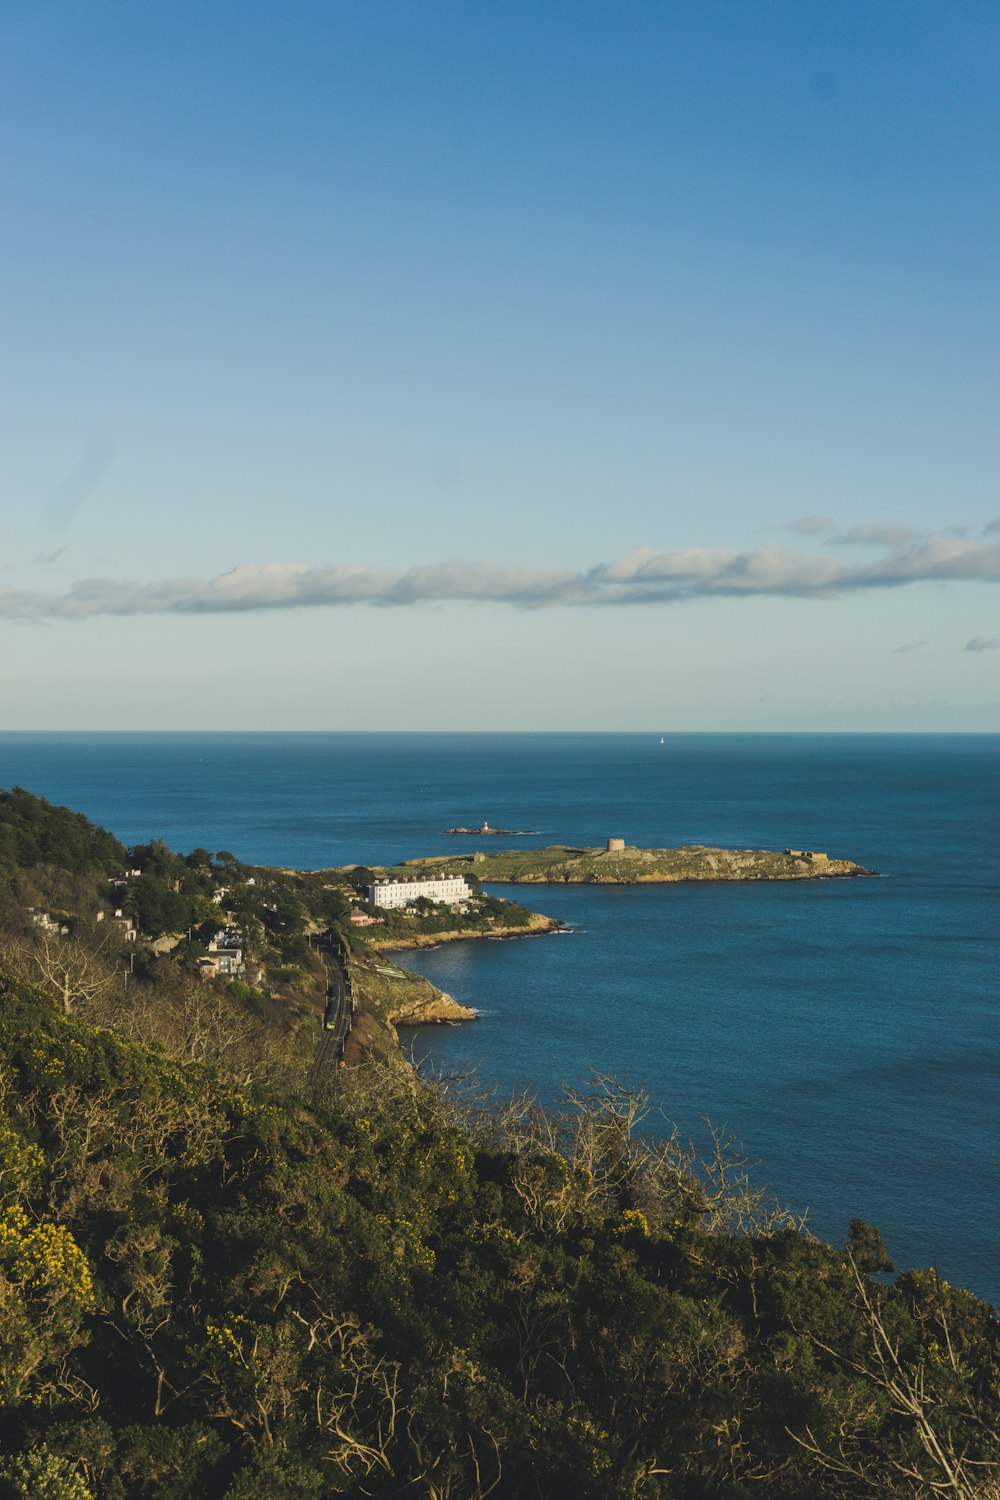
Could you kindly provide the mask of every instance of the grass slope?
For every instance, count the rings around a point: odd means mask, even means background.
[[[444,869],[474,873],[481,882],[493,883],[606,883],[626,884],[699,880],[780,880],[855,876],[873,873],[849,860],[818,858],[814,855],[772,851],[732,850],[700,846],[671,849],[642,849],[631,847],[620,850],[552,846],[537,850],[494,850],[482,853],[408,860],[388,873],[398,875]]]

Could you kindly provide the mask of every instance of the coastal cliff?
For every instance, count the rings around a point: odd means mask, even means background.
[[[438,992],[436,997],[420,1001],[411,1007],[404,1004],[391,1011],[388,1018],[394,1026],[413,1026],[435,1024],[456,1024],[477,1019],[479,1013],[472,1008],[462,1005],[445,992]]]
[[[360,1061],[369,1056],[393,1066],[407,1067],[396,1027],[464,1023],[478,1018],[475,1010],[458,1002],[421,976],[399,967],[383,954],[353,952],[349,962],[350,976],[358,1006],[345,1048],[345,1060],[349,1063]]]
[[[698,845],[667,849],[617,846],[618,841],[611,841],[617,847],[599,848],[552,846],[536,850],[498,850],[490,852],[407,860],[392,872],[412,875],[416,869],[430,873],[444,866],[457,873],[473,873],[480,882],[541,884],[558,883],[630,884],[692,881],[800,880],[869,876],[875,873],[854,862],[813,851],[787,849],[782,851],[718,848]]]

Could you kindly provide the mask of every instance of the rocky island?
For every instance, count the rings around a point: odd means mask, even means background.
[[[452,827],[445,830],[446,835],[494,837],[500,836],[515,837],[538,837],[538,830],[497,828],[491,827],[485,822],[477,828],[460,826]]]
[[[603,848],[555,845],[535,850],[509,849],[449,856],[408,859],[389,873],[395,875],[412,874],[416,870],[429,873],[442,868],[475,875],[478,881],[494,884],[507,883],[555,884],[572,883],[615,884],[661,883],[683,881],[785,880],[869,876],[876,873],[850,860],[830,856],[823,852],[787,848],[781,851],[719,848],[697,845],[674,848],[643,848],[625,845],[624,840],[611,838]]]

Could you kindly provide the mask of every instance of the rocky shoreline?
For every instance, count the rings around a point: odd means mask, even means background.
[[[387,1013],[386,1020],[395,1027],[447,1024],[458,1024],[478,1019],[478,1011],[458,1002],[445,992],[440,992],[436,998],[413,1004],[403,1004]]]
[[[392,953],[431,947],[444,942],[493,939],[502,940],[543,935],[564,929],[565,923],[532,911],[527,923],[498,925],[491,928],[457,928],[437,933],[423,933],[366,942],[363,952],[351,955],[350,972],[359,1005],[353,1045],[348,1045],[349,1061],[358,1061],[367,1053],[389,1062],[405,1062],[397,1032],[398,1027],[464,1024],[479,1019],[479,1011],[459,1002],[423,977],[395,963]]]
[[[458,928],[436,933],[421,933],[406,937],[397,936],[380,940],[369,940],[368,946],[375,952],[387,953],[433,947],[443,943],[466,940],[503,939],[542,935],[563,929],[565,925],[562,921],[532,912],[527,923],[515,925],[499,925],[487,930],[480,928]]]

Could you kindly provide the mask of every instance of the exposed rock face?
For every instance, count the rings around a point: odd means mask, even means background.
[[[477,1019],[478,1013],[472,1008],[462,1005],[444,992],[435,997],[421,1002],[404,1004],[390,1012],[387,1018],[394,1026],[410,1026],[430,1024],[454,1024]]]
[[[401,968],[386,957],[368,952],[352,954],[350,972],[358,1008],[345,1055],[350,1062],[360,1062],[368,1055],[404,1069],[409,1067],[399,1041],[396,1027],[436,1024],[456,1024],[477,1019],[478,1012],[454,1000],[423,977]]]

